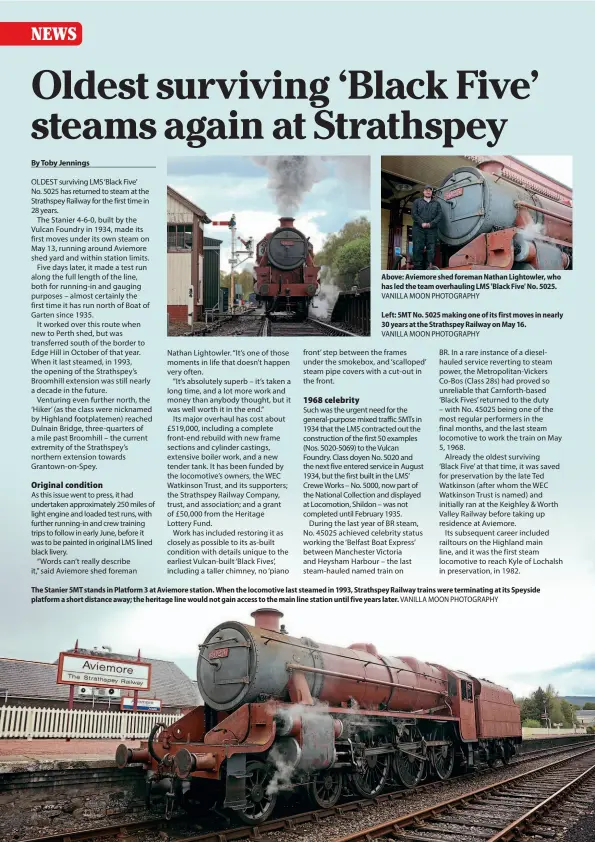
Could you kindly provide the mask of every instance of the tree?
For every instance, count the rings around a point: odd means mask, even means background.
[[[240,272],[236,272],[233,283],[241,285],[242,289],[241,297],[247,299],[249,294],[253,292],[253,276],[251,271],[247,269],[244,269]],[[221,286],[224,287],[230,288],[231,282],[231,273],[221,273]],[[230,294],[230,300],[236,297],[236,293],[235,288]]]
[[[368,249],[371,229],[369,220],[363,216],[345,224],[338,233],[328,235],[321,249],[316,255],[315,262],[321,266],[328,266],[335,269],[337,255],[342,246],[355,240],[368,237]],[[368,255],[368,261],[358,268],[362,268],[370,263],[369,252]]]
[[[522,722],[522,727],[525,728],[539,728],[541,727],[541,723],[537,720],[531,719],[523,719]]]
[[[527,698],[520,700],[521,718],[524,724],[528,720],[541,722],[543,726],[546,720],[541,718],[546,716],[552,725],[559,725],[566,728],[571,728],[577,723],[574,706],[564,699],[560,697],[553,686],[549,685],[544,691],[540,686]],[[526,725],[524,727],[537,727]]]
[[[336,253],[334,267],[339,275],[345,275],[354,277],[359,271],[370,264],[370,236],[364,236],[346,243],[339,248]]]
[[[586,702],[583,707],[583,710],[595,710],[595,703],[591,702]]]

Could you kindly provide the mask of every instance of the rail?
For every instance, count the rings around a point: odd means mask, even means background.
[[[469,828],[485,830],[492,829],[497,833],[480,836],[487,842],[509,842],[518,838],[517,834],[543,810],[549,805],[558,801],[568,791],[575,788],[588,777],[595,773],[595,764],[577,770],[578,775],[574,775],[572,768],[576,761],[580,761],[587,755],[593,755],[595,749],[590,748],[572,757],[554,761],[534,769],[474,790],[412,813],[396,817],[380,824],[365,828],[335,839],[334,842],[371,842],[378,839],[423,838],[424,831],[440,832],[440,821],[446,819],[448,823],[459,825],[461,835],[469,835]],[[535,777],[540,783],[545,781],[543,774],[555,769],[570,772],[571,780],[563,780],[563,786],[553,785],[553,790],[544,801],[539,797],[540,787],[533,796],[529,789],[523,789],[518,804],[520,814],[502,827],[502,805],[494,807],[496,817],[489,816],[484,812],[485,823],[472,823],[455,812],[460,808],[468,808],[470,804],[480,803],[485,810],[490,807],[489,799],[492,795],[505,796],[509,803],[514,800],[514,786],[521,784],[529,784]],[[399,831],[415,829],[415,836],[403,836]],[[527,810],[527,801],[533,797],[536,803]],[[563,768],[570,765],[570,769]]]
[[[292,833],[299,827],[312,822],[317,822],[347,814],[354,814],[367,807],[373,808],[382,804],[409,798],[423,792],[437,791],[446,785],[449,781],[435,781],[410,789],[391,791],[370,799],[350,800],[330,808],[316,809],[274,819],[256,827],[241,826],[204,832],[198,834],[177,838],[173,842],[231,842],[235,840],[260,840],[270,833],[285,831]],[[81,842],[92,839],[128,836],[134,832],[156,828],[165,824],[171,829],[171,823],[164,823],[163,817],[133,822],[112,824],[101,827],[73,829],[65,829],[52,835],[26,839],[21,842]],[[537,759],[539,755],[555,755],[573,751],[573,745],[561,748],[536,750],[520,756],[512,765]],[[183,815],[173,816],[172,821],[183,820]],[[485,774],[490,774],[491,770],[485,770]]]

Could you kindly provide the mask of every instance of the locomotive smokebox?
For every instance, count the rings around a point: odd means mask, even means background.
[[[294,226],[295,218],[287,216],[284,216],[279,219],[279,228],[293,228]]]
[[[279,633],[280,629],[280,619],[284,616],[282,612],[276,609],[261,608],[251,613],[251,616],[254,620],[255,627]]]

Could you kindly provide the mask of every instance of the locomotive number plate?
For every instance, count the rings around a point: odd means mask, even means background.
[[[447,200],[454,198],[463,194],[463,188],[457,188],[455,189],[450,191],[444,194],[444,199]]]
[[[295,241],[291,240],[287,240],[283,241],[280,241],[280,244],[284,246],[293,246],[295,243]]]
[[[220,649],[215,649],[211,651],[208,655],[209,659],[216,659],[228,657],[229,653],[229,648],[218,648]]]

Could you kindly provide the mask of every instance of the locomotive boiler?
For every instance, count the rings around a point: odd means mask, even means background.
[[[470,770],[482,764],[508,763],[521,739],[520,711],[509,691],[486,680],[409,657],[382,656],[371,643],[358,643],[342,648],[288,635],[279,622],[283,615],[273,608],[253,612],[254,625],[228,620],[213,628],[199,648],[197,681],[204,703],[168,727],[157,725],[139,750],[120,745],[115,758],[120,767],[141,761],[147,770],[149,792],[164,792],[169,812],[175,803],[200,811],[217,804],[236,813],[244,823],[258,825],[272,814],[279,790],[301,788],[316,807],[332,807],[346,788],[359,797],[374,797],[391,785],[413,787],[429,776],[447,780],[456,766]]]
[[[319,289],[319,267],[314,264],[313,248],[308,238],[294,226],[294,219],[290,217],[281,217],[277,228],[272,232],[267,234],[257,245],[254,273],[254,291],[258,302],[264,305],[267,317],[277,313],[288,313],[299,319],[306,319],[309,303]]]
[[[507,270],[560,270],[570,268],[572,255],[572,208],[569,200],[555,192],[534,184],[498,162],[487,160],[476,166],[464,166],[454,170],[445,178],[435,194],[441,205],[442,214],[439,226],[439,238],[450,269],[482,269],[487,267]]]

